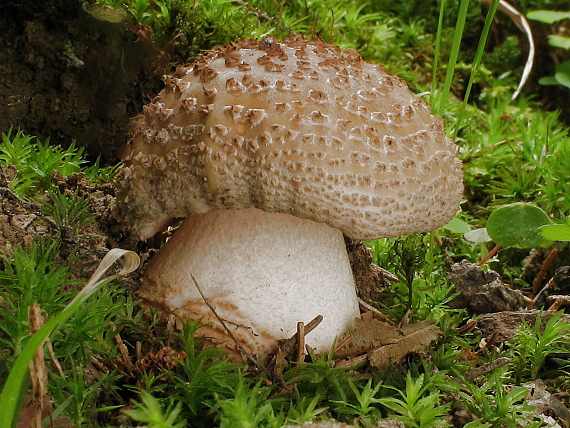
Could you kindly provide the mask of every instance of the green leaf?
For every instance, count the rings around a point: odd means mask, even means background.
[[[486,228],[478,228],[465,233],[464,238],[471,242],[476,243],[482,243],[491,241],[491,238],[488,233]]]
[[[566,19],[570,19],[570,12],[555,11],[545,10],[538,10],[527,13],[527,18],[529,19],[534,20],[549,24],[560,21]]]
[[[546,239],[554,241],[570,241],[570,225],[566,224],[562,225],[549,225],[543,226],[539,228],[541,235]]]
[[[555,73],[554,77],[559,84],[564,86],[570,89],[570,60],[565,62],[555,67]]]
[[[539,208],[533,205],[522,203],[516,203],[503,206],[497,209],[489,216],[486,227],[490,237],[499,245],[506,247],[533,248],[542,245],[545,241],[538,228],[551,223],[547,214]]]
[[[557,35],[549,35],[548,38],[548,42],[551,46],[561,48],[568,50],[570,49],[570,37],[563,36]]]
[[[442,227],[454,233],[461,234],[468,233],[471,229],[471,227],[464,221],[456,217],[454,217],[451,221],[444,226]]]
[[[544,85],[558,85],[560,84],[554,76],[546,76],[539,79],[539,84]]]

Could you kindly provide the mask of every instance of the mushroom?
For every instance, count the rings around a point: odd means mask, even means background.
[[[237,341],[246,352],[263,356],[274,350],[278,339],[292,336],[298,322],[307,322],[322,314],[323,322],[306,338],[309,346],[326,351],[359,315],[357,296],[343,236],[366,240],[432,230],[447,223],[457,211],[462,195],[462,172],[455,145],[445,136],[442,119],[431,114],[426,102],[412,94],[403,79],[386,74],[381,66],[365,62],[356,51],[345,51],[323,41],[291,36],[284,40],[248,40],[217,48],[166,78],[165,87],[136,120],[117,180],[117,211],[132,231],[142,239],[148,239],[176,219],[186,219],[148,264],[139,291],[142,298],[179,316],[209,322],[204,334],[226,341],[229,348]]]

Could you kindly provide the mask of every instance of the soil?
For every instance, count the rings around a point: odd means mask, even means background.
[[[551,317],[555,315],[554,311],[524,310],[520,311],[506,311],[479,315],[478,320],[478,326],[484,337],[488,339],[492,338],[494,344],[504,343],[514,338],[518,329],[523,322],[532,327],[534,326],[538,317],[540,317],[541,325],[542,329]],[[570,315],[564,313],[563,320],[570,323]]]
[[[122,229],[111,213],[114,197],[114,187],[109,183],[93,186],[86,181],[82,174],[72,174],[68,177],[52,176],[53,181],[62,193],[75,194],[87,198],[90,210],[95,216],[95,221],[77,231],[58,224],[50,217],[44,214],[39,205],[23,200],[6,186],[5,170],[0,175],[0,255],[12,257],[16,248],[29,246],[34,242],[61,240],[57,261],[72,260],[71,270],[77,278],[87,280],[105,254],[112,248],[117,246],[135,248],[135,241],[123,236]]]
[[[45,2],[9,1],[0,2],[0,77],[0,132],[7,132],[10,128],[19,129],[42,140],[50,138],[53,143],[67,147],[75,140],[78,145],[87,149],[86,154],[93,159],[100,155],[105,163],[116,163],[119,148],[125,144],[129,119],[140,111],[143,105],[162,88],[161,77],[167,60],[151,42],[148,32],[127,18],[118,22],[108,22],[109,17],[97,17],[77,0],[49,0]]]
[[[496,272],[492,271],[485,272],[481,267],[466,260],[462,261],[451,266],[451,271],[448,277],[449,281],[454,284],[458,295],[448,304],[452,308],[466,308],[470,314],[475,314],[490,313],[504,311],[510,311],[522,309],[525,305],[523,294],[518,290],[514,290],[505,286],[500,277]]]

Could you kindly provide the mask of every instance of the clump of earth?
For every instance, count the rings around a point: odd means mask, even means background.
[[[107,163],[116,163],[118,150],[125,144],[129,119],[140,111],[143,105],[162,88],[161,77],[168,63],[168,56],[154,46],[149,31],[131,21],[128,15],[121,17],[98,15],[76,0],[49,0],[40,4],[36,2],[17,2],[9,0],[0,3],[0,47],[0,132],[5,133],[11,129],[19,129],[42,140],[49,138],[52,143],[67,147],[75,140],[93,160],[99,155]]]

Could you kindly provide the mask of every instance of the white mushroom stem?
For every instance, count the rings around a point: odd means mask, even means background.
[[[201,316],[211,325],[202,334],[224,340],[229,348],[236,348],[234,343],[204,301],[192,279],[192,274],[204,295],[246,352],[263,357],[276,349],[277,340],[290,337],[295,333],[297,321],[307,323],[319,314],[323,316],[323,322],[306,337],[307,344],[318,350],[327,351],[334,343],[335,338],[345,332],[359,313],[354,281],[342,233],[326,225],[280,213],[267,213],[254,208],[238,210],[220,210],[188,217],[165,245],[149,263],[140,290],[140,296],[152,304],[161,306],[184,318],[196,319]]]

